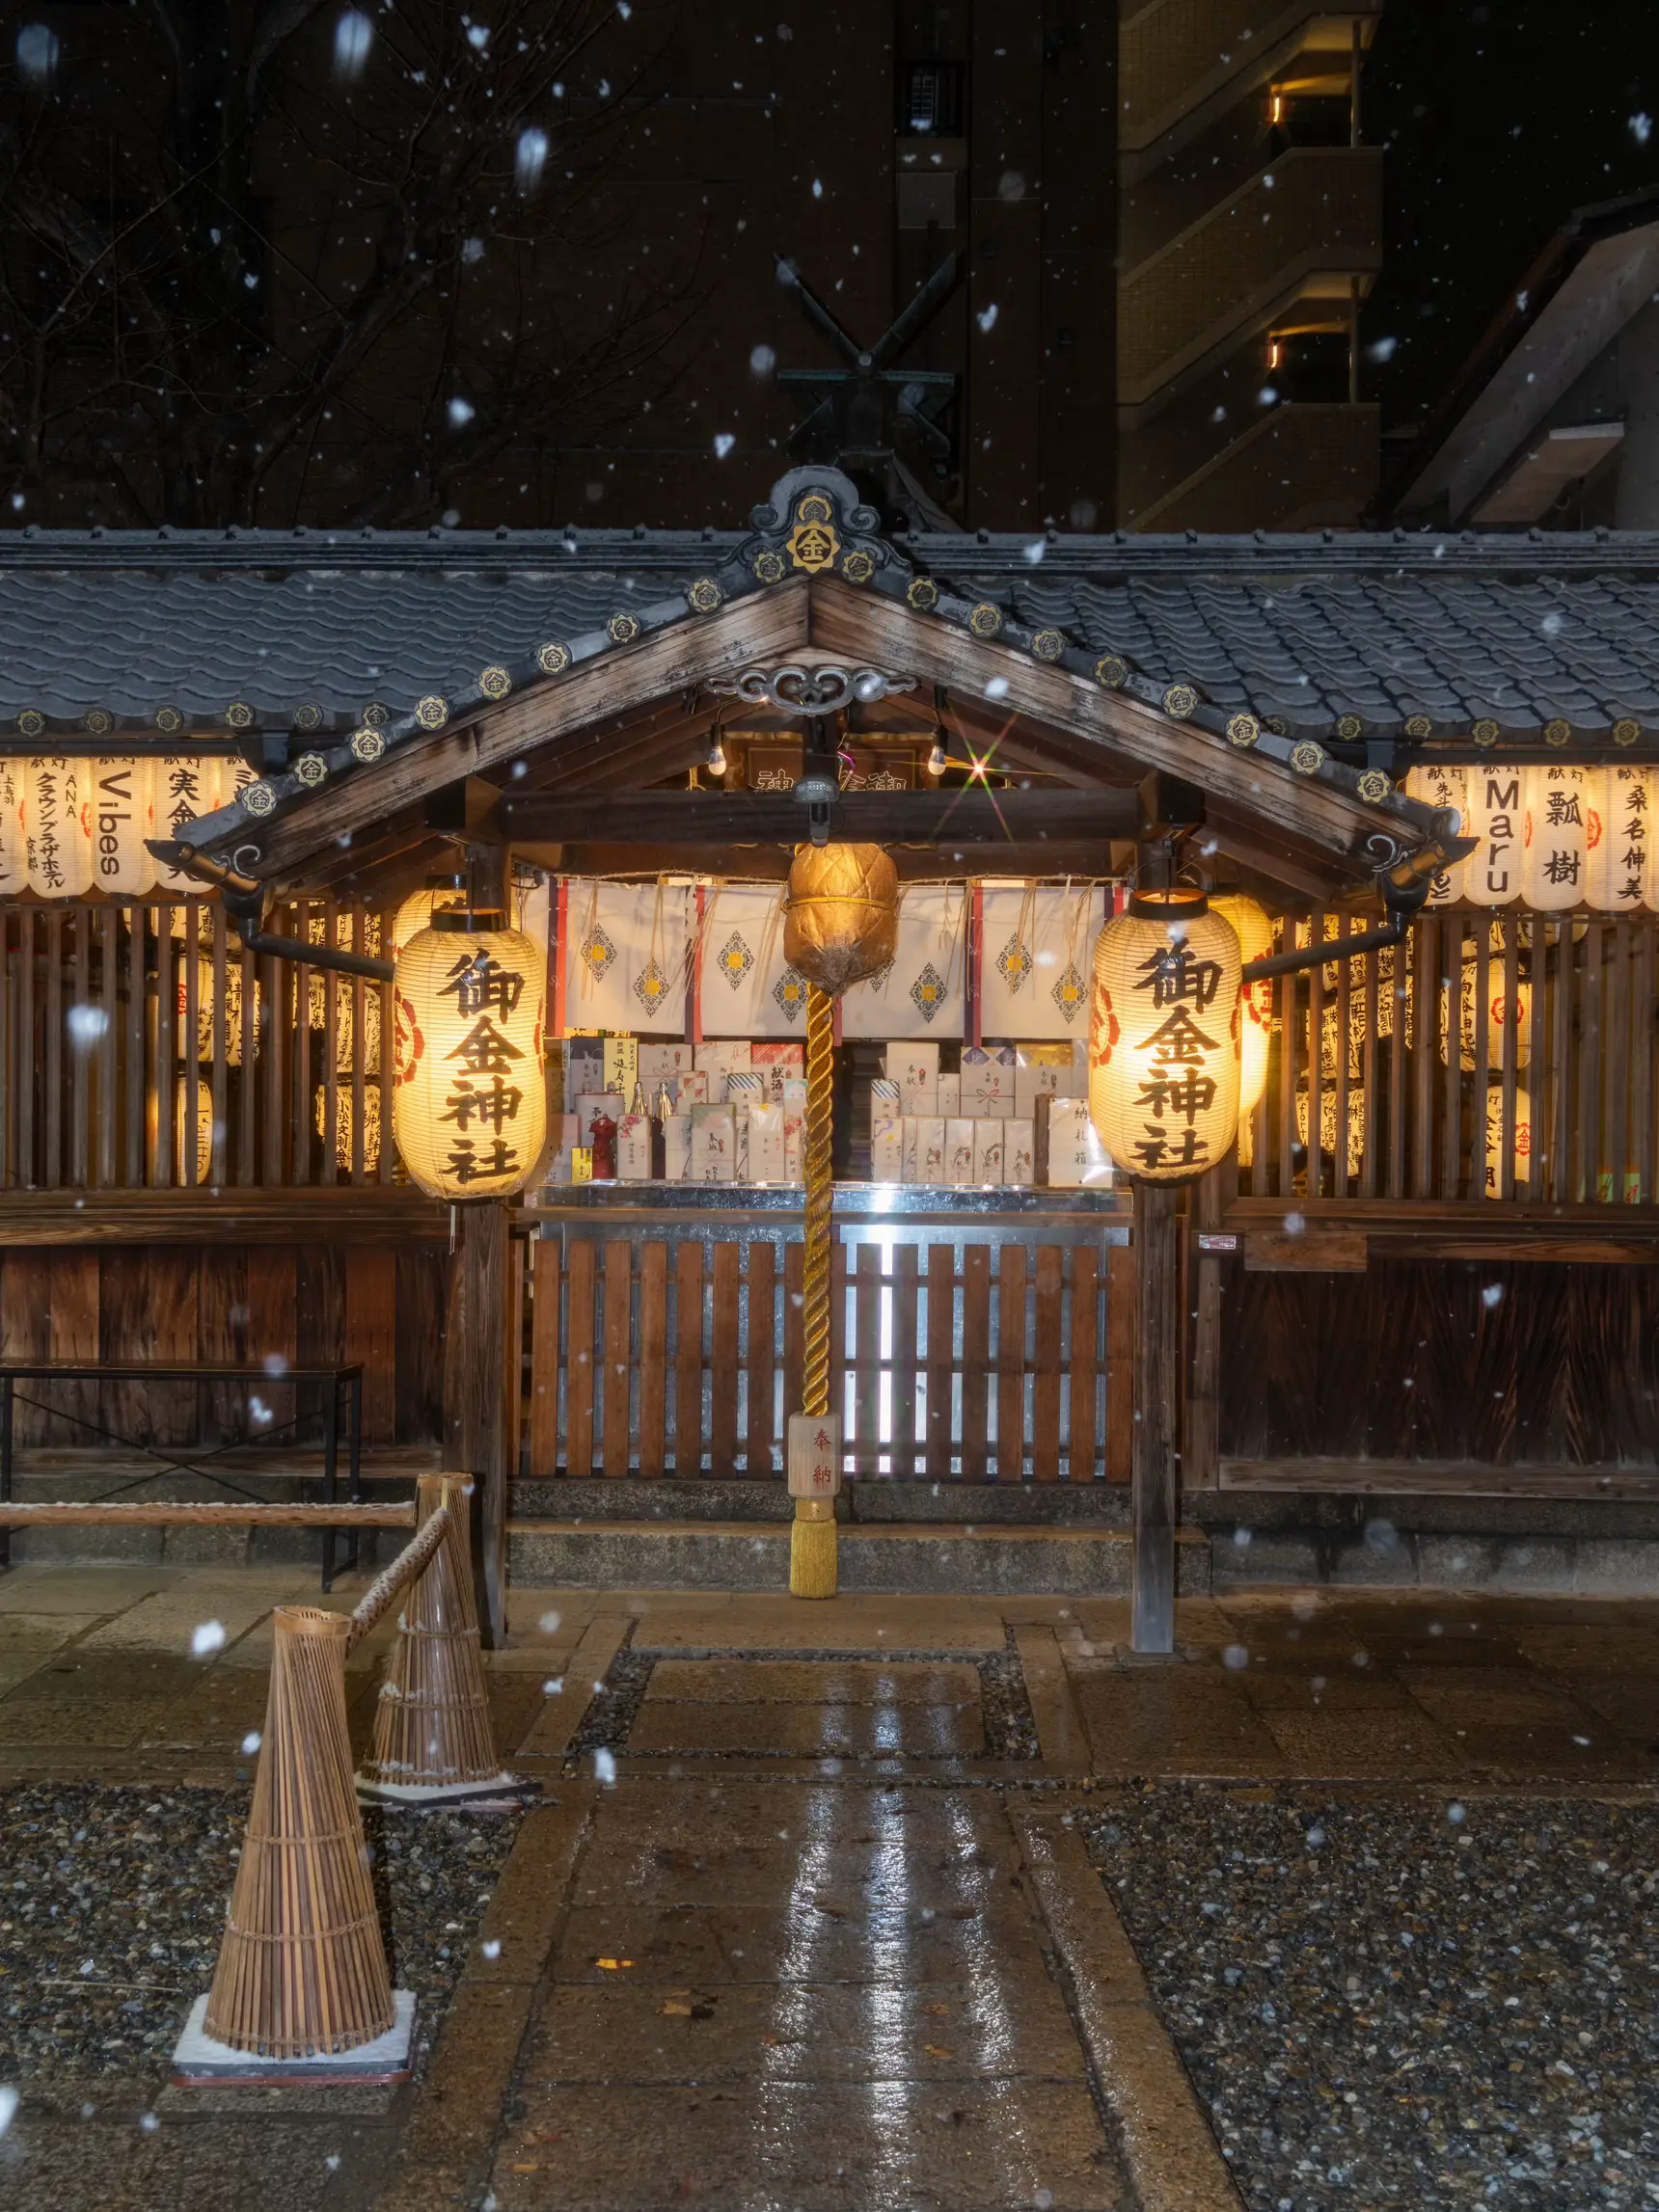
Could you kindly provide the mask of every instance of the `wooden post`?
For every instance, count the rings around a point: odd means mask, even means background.
[[[1175,1649],[1175,1539],[1179,1503],[1179,1404],[1181,1382],[1179,1186],[1134,1181],[1134,1237],[1138,1248],[1132,1497],[1134,1546],[1132,1647],[1137,1653],[1169,1654]]]
[[[451,1263],[445,1344],[444,1391],[444,1470],[473,1475],[479,1502],[479,1549],[483,1603],[480,1624],[487,1648],[500,1649],[505,1642],[505,1493],[516,1457],[516,1436],[508,1433],[509,1378],[520,1348],[509,1340],[516,1303],[511,1297],[508,1272],[512,1256],[507,1207],[503,1200],[485,1200],[457,1206],[457,1247]]]
[[[1186,1305],[1192,1338],[1183,1470],[1185,1487],[1213,1488],[1218,1483],[1222,1291],[1222,1263],[1213,1252],[1199,1252],[1198,1235],[1221,1230],[1226,1204],[1237,1195],[1237,1165],[1235,1153],[1193,1185],[1192,1234],[1188,1247]],[[1345,1134],[1339,1114],[1339,1160]]]

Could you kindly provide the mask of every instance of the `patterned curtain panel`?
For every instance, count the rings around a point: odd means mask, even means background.
[[[964,1036],[967,887],[961,883],[909,885],[902,890],[897,953],[891,965],[876,977],[849,988],[841,1001],[843,1038],[889,1039],[960,1039]]]
[[[1087,1037],[1093,944],[1106,915],[1103,886],[1058,887],[1027,884],[986,885],[983,890],[978,981],[982,1035],[989,1039],[1057,1041]]]
[[[786,964],[782,953],[784,884],[717,883],[703,889],[697,954],[701,1029],[704,1038],[800,1039],[804,1038],[807,989],[804,980]]]
[[[631,884],[571,877],[566,883],[563,1017],[567,1030],[618,1030],[643,1035],[683,1036],[694,914],[692,887],[684,883]]]

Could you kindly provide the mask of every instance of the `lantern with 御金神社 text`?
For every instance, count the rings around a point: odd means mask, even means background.
[[[396,1058],[393,1134],[410,1176],[432,1195],[456,1200],[504,1196],[523,1188],[538,1165],[546,1135],[546,1088],[542,1066],[544,955],[527,934],[504,928],[495,912],[438,912],[399,954],[395,961]]]
[[[394,960],[420,930],[427,926],[436,911],[464,909],[466,903],[465,878],[458,874],[429,875],[424,886],[407,896],[398,907],[393,926],[392,957]]]
[[[1126,912],[1105,925],[1096,942],[1091,1020],[1089,1105],[1094,1125],[1118,1167],[1139,1180],[1163,1183],[1195,1177],[1224,1160],[1234,1142],[1238,1115],[1240,948],[1235,930],[1195,891],[1173,889],[1134,893]]]

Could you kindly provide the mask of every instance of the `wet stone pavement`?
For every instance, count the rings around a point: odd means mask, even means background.
[[[512,1647],[489,1662],[497,1742],[545,1794],[524,1817],[397,1816],[371,1834],[395,1980],[421,1997],[419,2078],[406,2089],[178,2091],[165,2060],[185,2006],[209,1976],[261,1721],[270,1605],[315,1590],[271,1572],[25,1569],[0,1579],[0,2116],[21,2094],[0,2140],[0,2196],[49,2212],[303,2205],[310,2212],[658,2212],[699,2203],[729,2212],[1330,2212],[1348,2207],[1659,2208],[1659,1606],[1281,1595],[1183,1605],[1180,1660],[1135,1664],[1118,1601],[718,1597],[654,1593],[516,1593]],[[363,1742],[390,1626],[353,1659],[347,1703]]]

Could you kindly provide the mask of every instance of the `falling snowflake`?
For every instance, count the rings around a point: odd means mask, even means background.
[[[224,1625],[216,1619],[200,1624],[194,1629],[191,1640],[191,1650],[194,1657],[201,1658],[208,1656],[224,1647],[227,1637]]]

